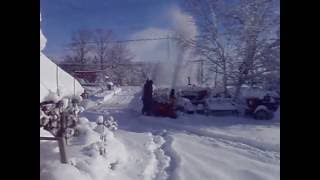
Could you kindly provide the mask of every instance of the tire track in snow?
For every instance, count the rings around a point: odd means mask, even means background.
[[[231,142],[228,144],[238,144],[239,148],[244,147],[249,147],[256,150],[263,152],[269,153],[275,155],[275,157],[280,157],[280,153],[278,147],[274,147],[267,144],[260,143],[253,140],[247,139],[242,137],[232,136],[224,134],[216,133],[215,132],[198,129],[188,126],[184,126],[180,124],[176,124],[169,121],[157,121],[156,123],[159,125],[165,126],[166,128],[170,128],[171,130],[175,130],[197,135],[202,137],[206,137],[226,142]]]
[[[269,147],[268,145],[262,144],[258,144],[258,142],[247,139],[241,137],[233,136],[211,132],[206,131],[197,129],[190,127],[177,124],[173,123],[169,121],[154,121],[155,125],[159,127],[162,127],[166,129],[178,131],[183,132],[187,134],[194,135],[201,137],[210,141],[215,144],[226,147],[231,148],[237,151],[237,152],[250,158],[252,158],[268,163],[279,164],[280,160],[280,152],[273,147]]]
[[[166,180],[168,176],[166,171],[165,170],[170,164],[170,160],[171,158],[165,154],[164,150],[161,148],[165,141],[163,137],[159,135],[155,135],[150,132],[148,135],[150,137],[150,141],[147,147],[149,147],[148,148],[150,152],[150,160],[144,171],[143,175],[145,180]]]
[[[152,140],[150,146],[149,144],[149,148],[153,154],[153,156],[150,161],[150,162],[145,171],[145,179],[162,180],[179,180],[178,173],[178,169],[180,165],[181,160],[178,154],[172,147],[172,145],[174,141],[172,136],[165,130],[164,130],[160,132],[159,131],[155,131],[152,135],[152,133],[149,134]],[[149,171],[153,171],[152,173]]]
[[[268,151],[263,150],[247,144],[240,142],[227,139],[219,137],[209,136],[203,134],[198,132],[192,131],[185,131],[186,133],[187,134],[200,137],[210,142],[212,145],[217,146],[217,145],[224,148],[232,148],[232,150],[237,152],[238,153],[247,157],[252,158],[266,163],[279,164],[280,162],[280,154],[276,152]]]

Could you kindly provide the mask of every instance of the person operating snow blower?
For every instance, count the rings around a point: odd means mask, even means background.
[[[142,114],[151,115],[152,108],[153,96],[152,98],[153,90],[153,81],[148,79],[147,80],[145,84],[144,84],[142,100],[143,102]]]

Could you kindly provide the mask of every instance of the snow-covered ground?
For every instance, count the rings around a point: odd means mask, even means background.
[[[68,153],[74,160],[74,165],[55,165],[58,163],[57,148],[51,144],[41,145],[41,151],[46,150],[45,155],[51,158],[41,156],[44,162],[50,162],[41,171],[42,180],[47,179],[81,179],[99,180],[104,179],[113,180],[193,180],[198,179],[205,180],[210,179],[234,180],[263,179],[267,180],[280,179],[280,119],[268,121],[258,121],[251,119],[231,116],[225,117],[195,115],[181,115],[176,119],[145,116],[141,116],[141,87],[121,87],[122,91],[101,104],[90,108],[81,115],[94,122],[99,115],[111,115],[118,121],[119,129],[110,135],[110,142],[107,146],[107,153],[109,157],[91,156],[87,153],[90,143],[75,143],[68,146]],[[93,133],[86,133],[93,135],[91,144],[99,141],[98,135],[94,132],[95,123],[91,122],[85,122],[87,131]],[[107,167],[117,161],[116,169]],[[50,177],[47,171],[51,172]]]
[[[86,99],[84,99],[81,103],[81,107],[82,105],[85,109],[89,109],[98,105],[106,101],[111,100],[113,96],[121,92],[122,89],[120,87],[116,87],[112,90],[107,90],[103,89],[100,87],[87,87],[85,88],[89,94],[91,94],[90,98]]]

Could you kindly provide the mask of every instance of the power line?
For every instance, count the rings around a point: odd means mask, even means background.
[[[151,41],[162,40],[175,39],[171,37],[172,38],[168,37],[159,37],[157,38],[148,38],[132,39],[122,40],[110,41],[106,42],[109,43],[125,43],[132,42],[147,41]],[[95,42],[86,42],[86,44],[95,44]],[[74,44],[80,44],[78,43],[70,43],[67,45]]]
[[[109,41],[106,43],[125,43],[132,42],[147,41],[165,40],[171,40],[169,39],[177,40],[180,38],[169,36],[165,37],[161,37],[153,38],[143,38],[133,39],[121,40]],[[194,36],[194,38],[205,37],[204,35],[200,36],[202,35],[196,35],[198,36]],[[85,42],[88,44],[95,44],[95,42],[91,41],[89,42]],[[78,43],[69,43],[69,45],[72,44],[80,44]]]

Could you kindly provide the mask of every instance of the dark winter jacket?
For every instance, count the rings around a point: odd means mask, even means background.
[[[143,100],[145,102],[150,102],[152,101],[153,87],[153,82],[151,80],[147,80],[144,86],[143,93],[142,101]]]

